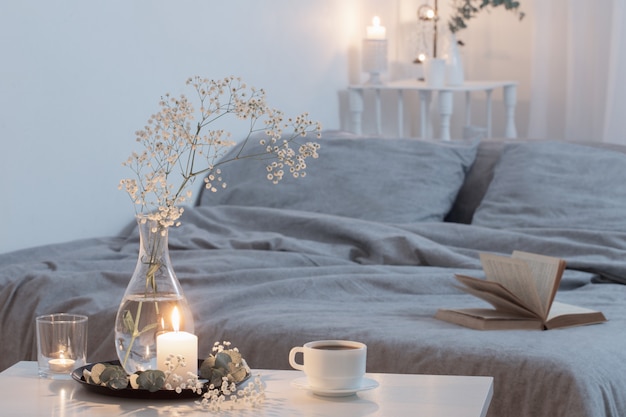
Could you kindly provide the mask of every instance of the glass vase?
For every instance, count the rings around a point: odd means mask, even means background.
[[[464,74],[464,69],[461,55],[459,49],[459,45],[454,33],[451,33],[448,38],[448,42],[446,46],[445,56],[446,60],[446,85],[456,86],[463,85],[465,81]]]
[[[193,317],[186,298],[172,267],[168,247],[168,228],[143,216],[137,216],[140,238],[140,245],[136,267],[127,287],[117,312],[115,327],[115,342],[117,355],[125,371],[130,374],[139,371],[157,368],[156,338],[160,333],[178,330],[193,333],[194,329]],[[173,313],[176,307],[179,313]]]

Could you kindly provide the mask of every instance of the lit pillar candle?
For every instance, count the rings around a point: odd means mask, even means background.
[[[380,25],[380,18],[377,16],[375,16],[372,21],[373,25],[366,27],[366,38],[376,40],[384,40],[386,37],[386,28]]]
[[[187,373],[190,372],[197,376],[197,361],[198,341],[197,336],[187,332],[179,331],[179,323],[180,319],[177,307],[175,307],[172,314],[172,322],[174,331],[165,333],[158,335],[156,340],[157,350],[157,369],[164,371],[169,370],[165,363],[170,355],[173,355],[172,363],[176,369],[172,372],[181,377],[185,382],[188,378]],[[176,367],[177,362],[175,357],[179,355],[184,358],[185,366],[180,366]]]

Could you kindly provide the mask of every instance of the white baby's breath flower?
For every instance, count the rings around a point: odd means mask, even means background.
[[[186,84],[194,89],[195,106],[186,94],[174,97],[167,93],[159,101],[159,111],[151,116],[143,129],[136,132],[136,141],[144,146],[142,152],[133,152],[123,165],[129,167],[135,174],[135,178],[121,179],[118,188],[127,192],[138,212],[147,215],[148,219],[157,221],[163,227],[175,226],[184,210],[180,207],[193,198],[191,186],[197,176],[205,176],[205,187],[213,193],[225,187],[219,166],[240,159],[254,157],[281,163],[280,167],[268,164],[269,179],[277,184],[283,177],[282,164],[296,167],[293,176],[304,176],[305,163],[295,164],[293,158],[316,158],[319,145],[310,143],[298,144],[298,154],[289,147],[291,143],[313,131],[320,135],[321,125],[310,120],[307,113],[286,120],[282,111],[268,107],[264,90],[249,87],[238,78],[231,76],[217,81],[196,76],[188,79]],[[221,129],[211,129],[216,122],[229,114],[249,125],[249,132],[242,142],[236,143],[230,139],[231,134]],[[267,145],[264,153],[247,155],[243,152],[252,134],[264,131],[267,138],[259,140],[262,146]],[[223,161],[223,157],[233,146],[240,146],[234,158]],[[283,133],[287,128],[293,131],[289,136],[283,138]]]

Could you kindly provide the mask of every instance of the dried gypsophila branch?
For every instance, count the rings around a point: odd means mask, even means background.
[[[223,379],[221,386],[217,387],[210,385],[207,391],[202,396],[201,400],[196,401],[196,404],[212,412],[216,412],[224,410],[231,410],[239,406],[256,408],[265,402],[265,387],[260,374],[254,377],[244,388],[238,388],[234,382],[228,382],[227,378]]]
[[[136,132],[137,141],[145,148],[139,153],[134,152],[124,164],[135,173],[136,178],[121,179],[119,187],[128,193],[138,212],[147,215],[148,219],[157,221],[160,226],[168,227],[176,224],[184,209],[180,205],[192,198],[190,187],[197,176],[205,175],[205,188],[214,192],[226,186],[221,175],[220,166],[243,158],[267,158],[267,179],[277,184],[284,176],[286,169],[295,178],[305,176],[306,158],[318,158],[319,144],[313,142],[299,143],[296,151],[290,147],[293,142],[311,132],[321,133],[321,125],[310,120],[307,113],[285,120],[283,112],[268,106],[264,90],[249,87],[238,78],[228,77],[221,80],[212,80],[196,76],[188,79],[186,84],[195,90],[195,98],[199,104],[197,110],[185,94],[176,98],[166,94],[159,103],[160,111],[150,117],[144,129]],[[249,124],[248,134],[240,144],[231,140],[230,133],[220,129],[208,129],[212,124],[230,115]],[[253,134],[264,131],[266,138],[260,142],[265,146],[264,152],[248,154],[243,153]],[[234,146],[240,146],[235,156],[227,160],[220,159]],[[283,138],[283,132],[290,127],[293,132]],[[177,181],[171,177],[176,173],[181,173]]]

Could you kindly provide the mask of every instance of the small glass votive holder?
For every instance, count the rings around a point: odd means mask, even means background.
[[[363,39],[362,60],[362,70],[369,73],[370,77],[366,84],[375,85],[382,84],[381,74],[387,70],[387,41],[383,39]]]
[[[73,370],[86,364],[87,346],[87,331],[88,317],[84,315],[60,313],[36,316],[36,331],[38,358],[38,372],[40,377],[54,379],[69,379]]]

